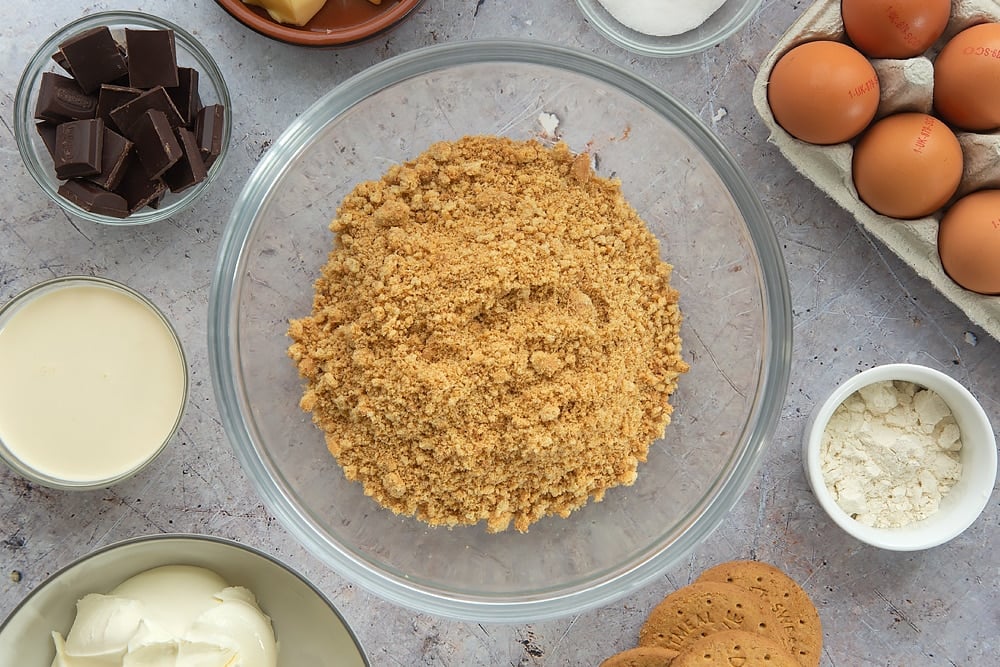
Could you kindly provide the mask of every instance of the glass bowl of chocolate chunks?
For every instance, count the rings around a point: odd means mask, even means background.
[[[187,208],[201,196],[218,174],[228,148],[231,130],[230,95],[222,75],[212,56],[189,32],[164,19],[137,12],[118,11],[90,14],[59,29],[41,45],[25,67],[15,96],[15,138],[22,158],[30,174],[52,200],[76,218],[112,225],[146,224],[167,218]]]

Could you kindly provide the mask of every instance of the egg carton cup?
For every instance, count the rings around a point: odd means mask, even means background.
[[[901,220],[877,214],[861,200],[853,183],[851,167],[854,147],[852,142],[823,146],[806,143],[791,136],[775,120],[767,100],[767,85],[774,65],[786,52],[803,43],[819,40],[848,42],[840,12],[840,0],[820,0],[808,8],[789,28],[761,64],[753,89],[753,104],[770,132],[769,139],[796,169],[856,218],[866,231],[878,239],[962,310],[974,322],[1000,341],[1000,296],[985,296],[964,289],[952,281],[943,270],[937,251],[937,231],[941,213],[913,220]],[[872,59],[880,83],[880,102],[875,119],[906,110],[931,113],[933,94],[933,58],[950,38],[970,26],[985,22],[1000,22],[1000,2],[992,0],[953,0],[951,17],[945,33],[926,53],[914,58],[899,60]],[[981,134],[957,131],[956,135],[964,152],[963,176],[955,198],[979,189],[1000,188],[1000,132]]]

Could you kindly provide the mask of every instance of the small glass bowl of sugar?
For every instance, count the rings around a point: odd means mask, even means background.
[[[577,5],[592,26],[608,40],[627,50],[640,55],[663,58],[688,56],[715,47],[743,28],[762,6],[762,0],[651,0],[642,3],[630,0],[577,0]]]
[[[887,550],[914,551],[941,545],[959,535],[977,519],[989,500],[996,479],[997,465],[996,439],[986,413],[975,397],[952,377],[930,368],[911,364],[890,364],[869,369],[843,382],[812,414],[803,438],[803,464],[814,496],[833,521],[856,539]]]

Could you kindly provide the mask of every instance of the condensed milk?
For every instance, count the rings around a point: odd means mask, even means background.
[[[160,451],[177,427],[187,394],[186,360],[174,330],[158,310],[142,296],[120,284],[98,278],[72,277],[45,282],[19,295],[0,311],[0,453],[15,470],[41,483],[60,488],[91,488],[107,485],[134,473]]]

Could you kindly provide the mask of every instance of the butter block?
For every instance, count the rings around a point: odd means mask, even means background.
[[[242,0],[246,4],[264,8],[272,19],[280,23],[303,26],[322,8],[326,0]]]

